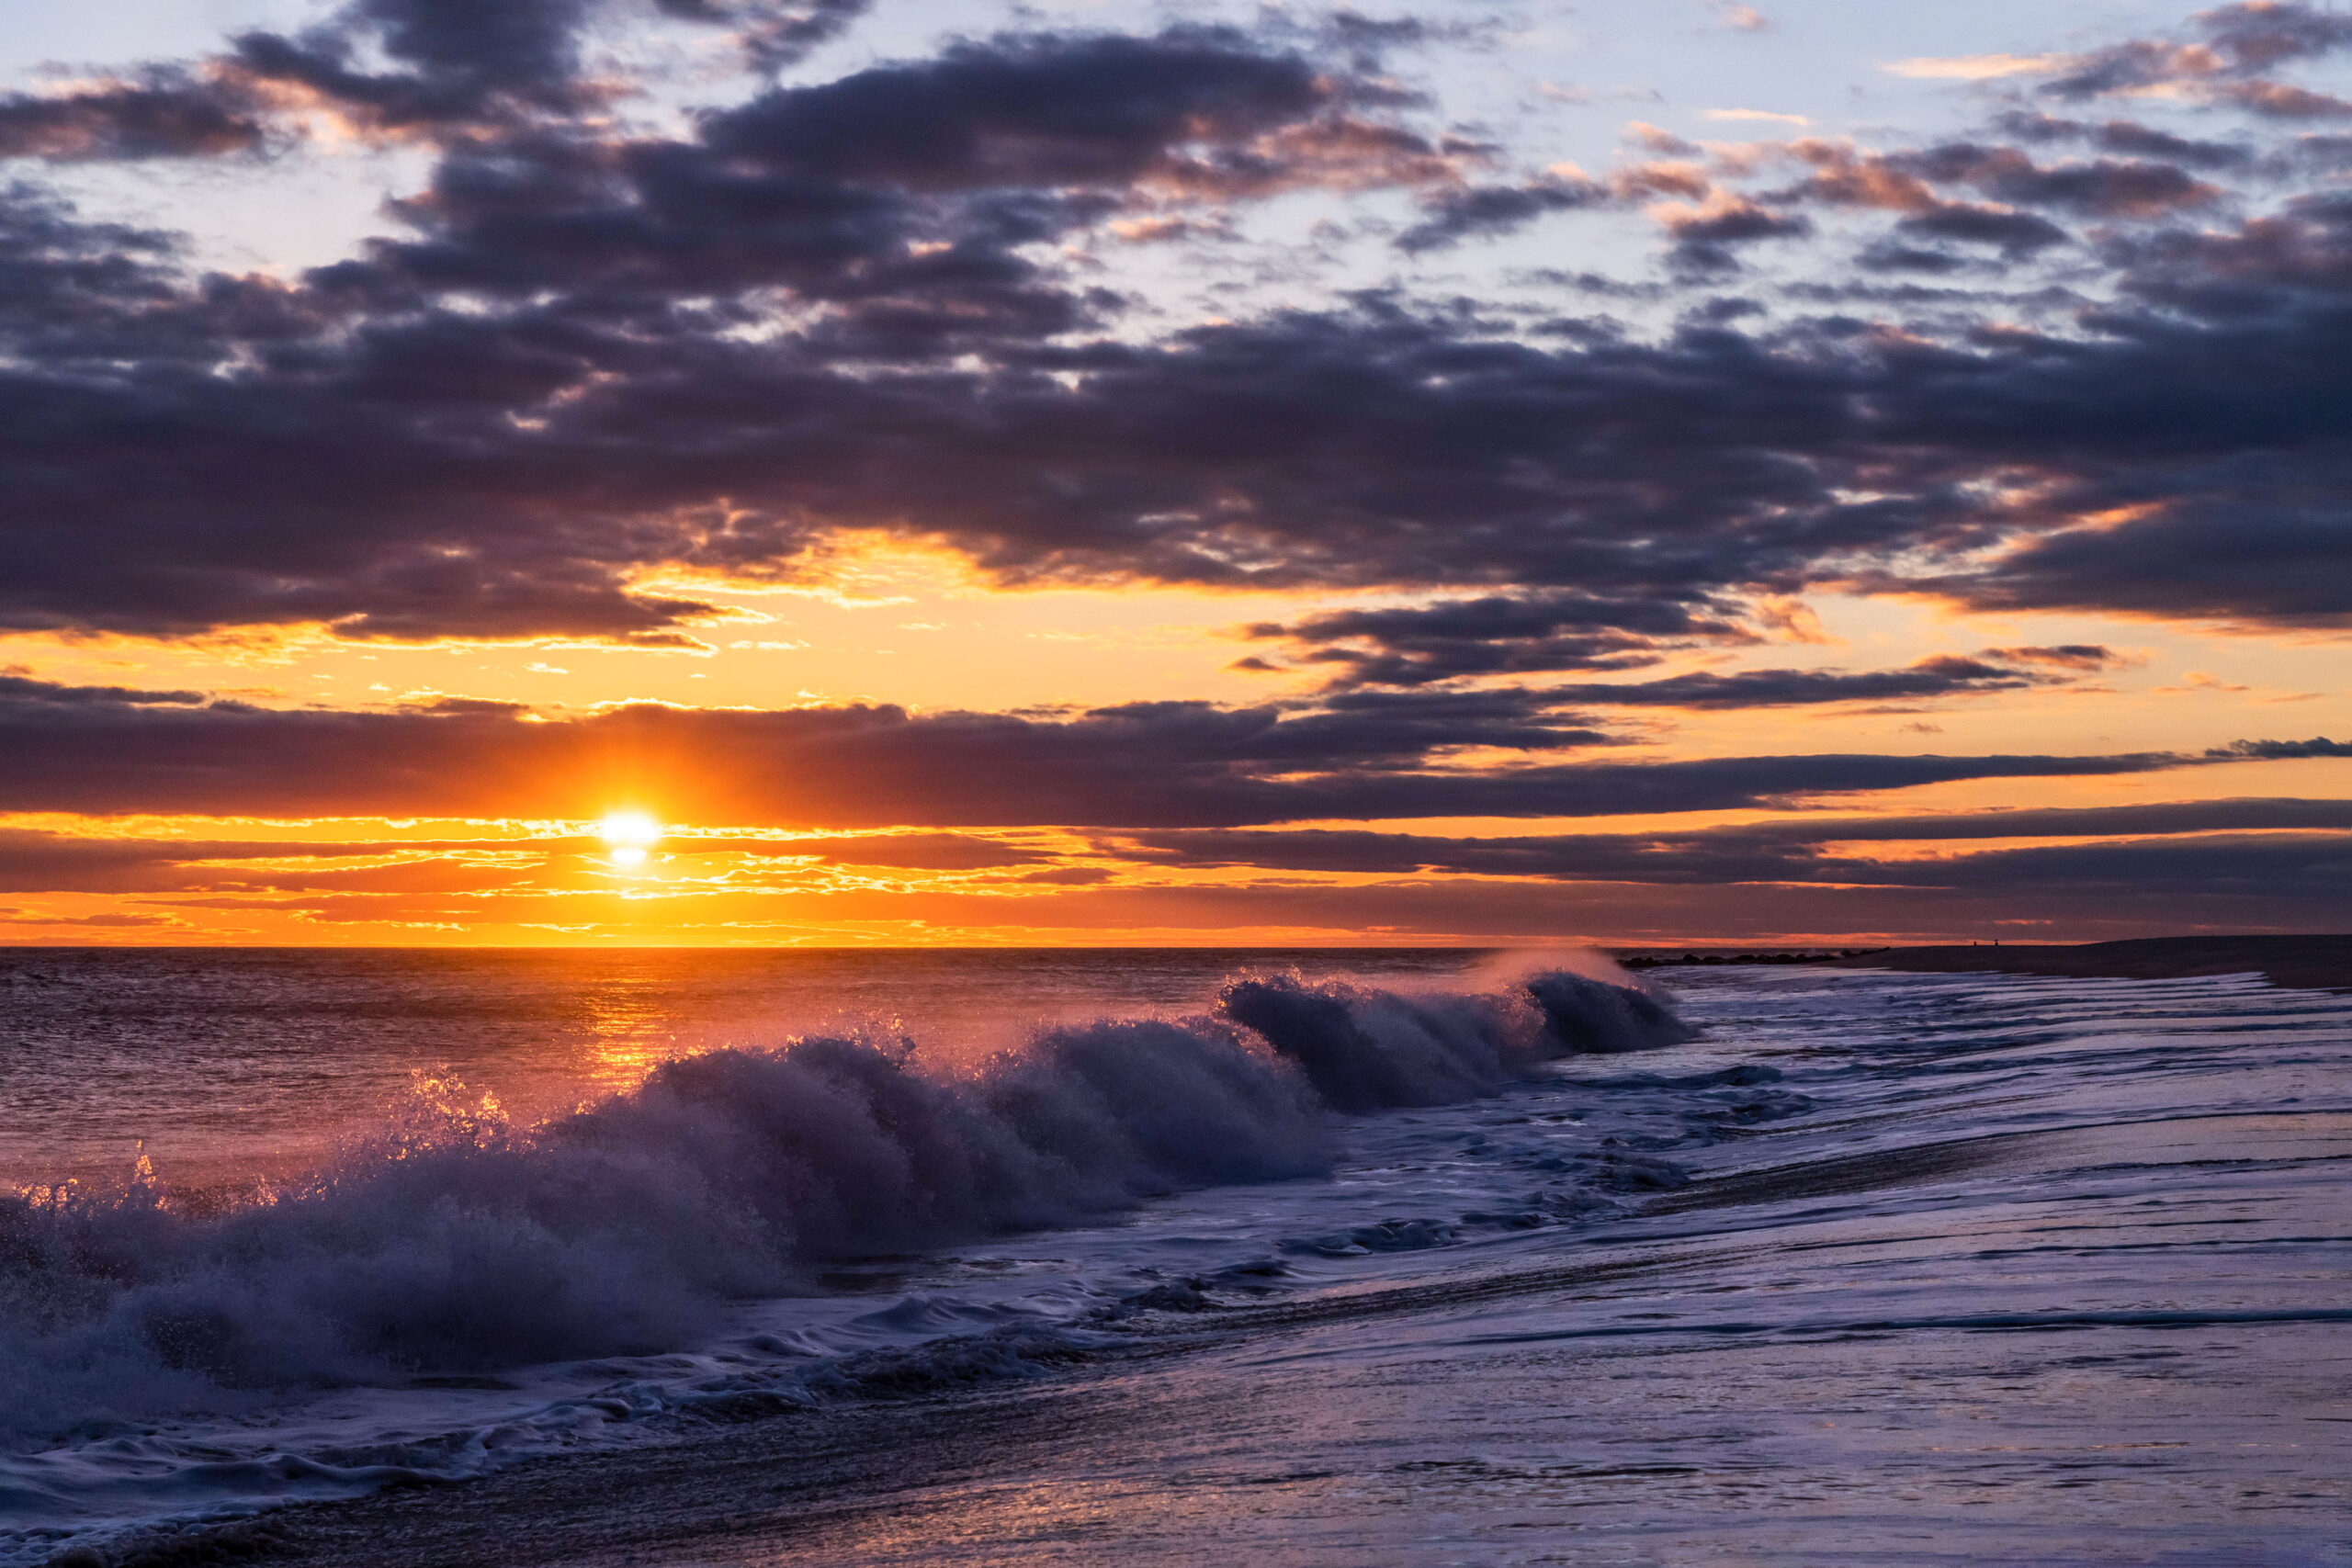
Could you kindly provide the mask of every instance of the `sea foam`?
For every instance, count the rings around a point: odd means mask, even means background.
[[[20,1442],[184,1409],[230,1410],[281,1391],[678,1348],[710,1330],[730,1302],[803,1288],[812,1265],[1078,1223],[1173,1190],[1312,1176],[1331,1168],[1337,1114],[1444,1103],[1490,1093],[1549,1058],[1687,1039],[1669,1009],[1638,987],[1563,971],[1536,975],[1498,995],[1408,994],[1277,976],[1235,980],[1212,1016],[1058,1024],[967,1069],[933,1068],[910,1042],[868,1034],[802,1037],[772,1050],[721,1049],[665,1063],[632,1091],[526,1128],[453,1085],[425,1080],[376,1136],[311,1178],[209,1203],[169,1193],[145,1173],[111,1194],[40,1189],[0,1199],[0,1382],[16,1390],[0,1419]]]

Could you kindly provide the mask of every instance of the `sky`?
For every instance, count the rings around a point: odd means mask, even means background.
[[[1679,0],[1346,6],[834,0],[94,0],[0,17],[0,943],[390,944],[1873,943],[2352,929],[2352,12],[2316,5]]]

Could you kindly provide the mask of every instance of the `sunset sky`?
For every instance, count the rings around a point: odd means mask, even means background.
[[[1637,0],[1346,7],[1069,0],[89,0],[0,13],[0,943],[634,943],[2030,941],[2352,926],[2352,13],[2291,5]]]

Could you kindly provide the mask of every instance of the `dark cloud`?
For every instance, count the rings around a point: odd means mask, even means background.
[[[2352,101],[2326,94],[2277,83],[2236,83],[2216,89],[2214,96],[2267,118],[2289,120],[2340,119],[2352,117]]]
[[[36,156],[55,160],[108,160],[221,155],[298,140],[309,129],[308,117],[325,115],[345,133],[390,140],[476,141],[487,132],[561,122],[606,108],[619,86],[586,74],[582,45],[594,25],[617,8],[605,0],[354,0],[299,36],[257,29],[235,37],[222,53],[197,66],[151,65],[121,80],[52,93],[0,96],[0,157]],[[676,19],[729,28],[756,69],[780,69],[839,35],[865,10],[868,1],[652,0],[653,9]]]
[[[0,158],[35,157],[61,162],[217,156],[259,149],[271,138],[266,110],[232,85],[161,67],[137,79],[42,95],[19,93],[0,96]]]
[[[1434,840],[1389,847],[1336,842],[1351,835],[1241,834],[1196,844],[1199,864],[1387,874],[1389,881],[1312,889],[1244,883],[1206,895],[1232,924],[1281,919],[1385,929],[1537,937],[1566,931],[1611,931],[1621,941],[1699,942],[1724,935],[1788,941],[1792,933],[1858,933],[1894,941],[2064,935],[2341,929],[2348,913],[2344,875],[2352,866],[2352,832],[2236,833],[2002,849],[1917,861],[1759,854],[1734,845],[1640,848],[1607,840],[1487,850]],[[1424,867],[1445,871],[1461,862],[1453,875],[1403,880]]]
[[[1982,606],[2019,609],[2098,606],[2161,617],[2195,617],[2278,625],[2342,626],[2352,612],[2352,590],[2340,580],[2348,535],[2343,514],[2304,497],[2283,495],[2256,479],[2248,487],[2254,493],[2199,498],[2112,529],[2084,528],[2043,534],[1965,578],[1929,580]]]
[[[1730,244],[1762,239],[1792,237],[1810,232],[1811,223],[1801,216],[1776,211],[1747,199],[1734,199],[1719,205],[1668,214],[1663,220],[1669,233],[1682,244]]]
[[[2177,878],[2185,865],[2243,881],[2287,864],[2305,880],[2344,863],[2352,848],[2352,805],[2336,801],[2256,799],[2064,810],[2014,811],[1949,817],[1778,820],[1690,831],[1464,839],[1351,830],[1204,830],[1143,833],[1108,845],[1172,863],[1366,874],[1444,874],[1661,885],[1808,883],[1847,886],[1943,887],[2098,876],[2102,866]],[[2084,840],[2065,845],[1894,856],[1860,853],[1856,845],[2033,838]],[[2231,851],[2262,852],[2233,862]]]
[[[23,599],[0,616],[28,626],[89,625],[165,634],[226,623],[324,619],[352,636],[585,636],[667,641],[705,605],[627,592],[632,570],[695,554],[752,570],[791,559],[808,530],[785,523],[803,441],[837,453],[834,479],[885,478],[864,441],[983,440],[985,373],[911,386],[833,374],[830,356],[907,358],[1029,344],[1093,320],[1102,301],[1060,284],[1019,251],[1136,199],[1261,195],[1294,185],[1437,177],[1453,155],[1357,112],[1358,86],[1226,29],[1178,28],[1151,39],[1043,36],[955,46],[937,60],[868,70],[819,87],[779,90],[708,118],[694,142],[607,143],[561,130],[517,130],[453,147],[424,193],[400,207],[420,232],[292,288],[181,276],[171,255],[25,197],[0,219],[1,328],[28,368],[0,382],[0,400],[40,408],[20,428],[40,450],[28,504],[78,508],[121,547],[76,559],[26,543]],[[561,79],[573,9],[520,9],[512,31],[475,51],[466,14],[428,7],[377,17],[406,60],[467,59],[459,89]],[[833,314],[777,349],[729,341],[751,314],[730,303],[680,312],[681,294],[722,299],[769,288],[831,303]],[[732,532],[693,513],[740,485],[760,509]],[[597,386],[625,394],[578,425],[549,416]],[[519,301],[494,315],[437,302],[458,290]],[[908,498],[875,493],[832,503],[901,514]],[[1049,386],[1017,374],[1004,393]]]
[[[1364,91],[1295,54],[1267,54],[1249,36],[1232,28],[1177,27],[1152,37],[1039,35],[956,44],[933,60],[877,67],[819,85],[782,90],[704,118],[702,144],[719,160],[745,161],[781,177],[877,184],[911,191],[1108,187],[1216,197],[1264,195],[1303,184],[1404,184],[1452,175],[1444,151],[1403,129],[1351,112]]]
[[[1302,663],[1335,667],[1338,684],[1413,686],[1471,676],[1565,671],[1611,671],[1655,662],[1663,649],[1701,641],[1751,641],[1753,635],[1708,605],[1661,595],[1624,599],[1564,592],[1489,596],[1416,606],[1329,612],[1290,626],[1266,622],[1249,628],[1253,637],[1290,641]]]
[[[495,706],[437,712],[352,712],[0,699],[0,809],[264,815],[515,816],[584,819],[632,800],[683,822],[797,821],[819,827],[1224,826],[1308,819],[1447,816],[1546,816],[1718,810],[1969,779],[2117,775],[2159,771],[2202,761],[2171,754],[1986,757],[1826,755],[1609,762],[1555,761],[1559,752],[1609,740],[1535,692],[1340,693],[1309,709],[1225,708],[1200,703],[1137,703],[1056,716],[955,712],[913,716],[896,706],[854,705],[768,712],[630,705],[581,719],[543,722]],[[1515,766],[1454,767],[1455,753],[1526,753]]]
[[[1440,191],[1426,206],[1427,217],[1396,237],[1397,247],[1410,254],[1446,247],[1468,238],[1497,235],[1512,231],[1546,214],[1585,209],[1601,200],[1606,193],[1590,180],[1548,174],[1518,185],[1470,186]]]
[[[2071,644],[2067,645],[2021,647],[1984,649],[1984,657],[2007,662],[2075,671],[2095,671],[2134,661],[2131,658],[2101,645]]]
[[[1736,248],[1762,240],[1799,238],[1813,232],[1813,222],[1803,214],[1767,205],[1748,197],[1719,191],[1701,205],[1665,206],[1653,211],[1674,242],[1668,258],[1677,274],[1687,278],[1703,278],[1741,268]]]
[[[331,108],[363,135],[430,136],[577,114],[608,101],[609,86],[583,79],[581,38],[595,9],[595,0],[503,0],[490,6],[465,0],[354,0],[325,22],[297,37],[257,29],[239,36],[215,69],[270,97]],[[370,54],[382,56],[392,69],[370,70]]]
[[[2193,19],[2199,36],[2190,41],[2154,39],[2134,39],[2077,56],[2044,89],[2059,98],[2078,99],[2156,88],[2226,86],[2262,81],[2261,73],[2290,62],[2317,58],[2352,44],[2352,18],[2287,0],[2247,0],[2199,13]]]
[[[2009,809],[1958,814],[1837,818],[1812,818],[1757,825],[1731,831],[1807,844],[1996,839],[2139,837],[2200,833],[2292,830],[2352,830],[2352,801],[2283,797],[2233,798],[2087,807]]]
[[[654,0],[662,13],[683,19],[729,28],[736,32],[749,63],[758,70],[775,71],[795,63],[842,35],[870,8],[871,0],[793,0],[780,5],[772,0]]]
[[[1172,343],[1022,351],[1005,368],[847,377],[786,345],[753,348],[688,323],[645,333],[550,305],[523,305],[492,319],[429,310],[354,331],[316,297],[175,289],[162,269],[39,212],[20,216],[6,327],[40,366],[0,372],[0,400],[24,412],[8,454],[28,509],[67,517],[105,548],[63,553],[21,535],[0,579],[0,615],[8,624],[171,632],[240,622],[327,620],[353,635],[659,636],[702,606],[626,592],[631,570],[672,560],[747,573],[787,570],[830,527],[911,530],[956,546],[1008,578],[1119,577],[1254,584],[1519,583],[1634,599],[1802,585],[1827,560],[1904,547],[1976,549],[2013,531],[2026,544],[1991,568],[1929,581],[1985,604],[2104,606],[2310,623],[2346,614],[2327,500],[2342,480],[2336,424],[2352,314],[2335,301],[2333,216],[2312,212],[2275,231],[2187,240],[2149,260],[2147,286],[2260,290],[2268,309],[2207,322],[2118,308],[2089,335],[2007,334],[1970,344],[1858,340],[1824,327],[1771,341],[1713,325],[1653,345],[1617,341],[1557,351],[1483,339],[1388,308],[1201,328]],[[921,258],[940,274],[928,304],[1005,332],[1062,298],[984,265],[987,246]],[[2030,512],[1988,509],[1965,484],[2024,467],[2054,476]],[[2122,507],[2146,520],[2074,536],[2064,522]],[[222,376],[198,355],[234,344],[262,367]],[[886,266],[878,275],[921,316],[923,285]],[[115,363],[127,335],[154,346],[129,373]],[[957,341],[902,321],[925,351]],[[562,265],[595,265],[585,241]]]
[[[345,860],[425,856],[445,866],[453,852],[471,857],[487,876],[493,865],[537,863],[564,846],[556,841],[505,843],[483,840],[295,840],[173,839],[85,836],[23,829],[0,829],[0,890],[17,892],[149,892],[281,883],[285,875],[255,870],[253,862],[308,863]]]
[[[2127,855],[2098,868],[2109,880],[2075,886],[2064,877],[2016,886],[1967,883],[1951,887],[1861,886],[1801,883],[1725,884],[1607,883],[1474,876],[1399,878],[1338,886],[1282,873],[1212,886],[1101,888],[1007,907],[1001,898],[926,897],[922,906],[927,920],[993,924],[1014,919],[1030,931],[1098,931],[1107,927],[1190,929],[1212,937],[1267,927],[1450,940],[1557,942],[1566,932],[1616,942],[1833,941],[1839,945],[1998,937],[2011,941],[2075,940],[2212,931],[2342,930],[2346,913],[2340,878],[2331,883],[2324,857],[2290,844],[2266,863],[2252,852],[2245,864],[2288,873],[2267,891],[2229,873],[2131,878]],[[904,918],[905,904],[856,898],[826,901],[826,917]]]
[[[2352,742],[2339,742],[2323,737],[2300,741],[2279,740],[2242,740],[2207,751],[2206,756],[2219,761],[2249,760],[2280,760],[2352,757]]]
[[[26,191],[0,209],[0,443],[16,515],[72,520],[75,549],[34,528],[0,536],[0,626],[170,636],[248,624],[325,623],[349,637],[571,637],[683,644],[710,605],[632,586],[664,567],[773,580],[813,570],[842,533],[881,532],[951,547],[1001,578],[1461,591],[1511,605],[1610,607],[1522,634],[1298,632],[1296,645],[1363,685],[1634,664],[1678,639],[1723,637],[1717,605],[1821,582],[1937,592],[1984,607],[2077,609],[2306,626],[2352,620],[2340,558],[2352,357],[2352,218],[2332,191],[2231,218],[2226,152],[2120,121],[2017,120],[1995,134],[1893,152],[1807,140],[1759,159],[1804,176],[1787,191],[1734,192],[1691,164],[1645,163],[1611,178],[1611,202],[1659,197],[1677,266],[1719,273],[1750,240],[1797,236],[1818,209],[1886,217],[1864,265],[1913,272],[2035,265],[2083,219],[2105,303],[2064,317],[1932,292],[1815,293],[1892,319],[1797,314],[1707,296],[1655,340],[1565,315],[1538,331],[1393,292],[1151,336],[1061,254],[1104,222],[1298,189],[1404,186],[1425,201],[1418,245],[1586,196],[1575,180],[1469,184],[1490,148],[1413,129],[1413,105],[1321,42],[1226,28],[989,37],[713,109],[679,138],[622,137],[603,123],[582,63],[588,0],[368,0],[311,33],[243,38],[218,76],[444,134],[431,181],[395,208],[406,231],[296,280],[192,276],[166,237],[88,223]],[[2211,13],[2198,36],[2226,82],[2337,46],[2329,15],[2275,6]],[[672,14],[743,30],[832,28],[848,7],[753,9],[678,1]],[[2054,163],[2026,151],[2064,140],[2094,155]],[[216,77],[138,77],[141,92]]]
[[[2033,143],[2084,141],[2104,152],[2211,171],[2230,171],[2246,168],[2256,161],[2256,152],[2247,144],[2190,139],[2128,119],[2110,119],[2096,123],[2052,116],[2034,111],[2010,111],[1996,118],[1995,126],[2005,135]]]
[[[2045,660],[2008,661],[2000,650],[1987,649],[1984,657],[1931,656],[1903,669],[1880,671],[1757,670],[1721,674],[1704,671],[1639,682],[1576,684],[1552,688],[1548,694],[1560,701],[1603,705],[1664,706],[1694,709],[1722,709],[1852,702],[1922,700],[2016,690],[2062,682],[2070,677],[2035,667]]]
[[[1995,244],[2011,257],[2030,255],[2050,246],[2066,243],[2071,236],[2057,225],[2032,214],[1962,203],[1940,202],[1906,215],[1895,225],[1897,233],[1917,237]]]
[[[1563,594],[1455,600],[1420,606],[1330,612],[1291,626],[1266,622],[1249,627],[1251,637],[1289,641],[1300,667],[1334,667],[1333,687],[1415,687],[1471,677],[1534,671],[1623,670],[1657,662],[1668,649],[1702,643],[1755,642],[1757,636],[1736,621],[1661,597],[1634,602]],[[1560,685],[1545,688],[1544,697],[1560,704],[1717,708],[1937,698],[2053,684],[2124,661],[2111,650],[2097,644],[1984,649],[1976,657],[1932,656],[1898,671],[1760,670],[1724,674],[1702,671],[1646,682]],[[1271,671],[1277,667],[1257,659],[1243,667]]]
[[[0,809],[587,817],[634,799],[684,822],[806,822],[824,839],[671,842],[714,873],[852,884],[830,866],[985,874],[1039,900],[1128,898],[1104,868],[952,829],[1044,826],[1135,830],[1172,861],[1404,876],[1428,866],[1476,887],[1388,893],[1397,922],[1464,931],[1571,929],[1568,885],[1786,889],[1909,919],[1930,896],[1991,910],[2002,877],[2078,911],[2123,891],[2212,916],[2342,906],[2342,812],[2327,802],[2257,802],[1524,839],[1231,832],[1283,821],[1752,810],[1962,780],[2092,776],[2347,754],[2338,741],[2249,740],[2195,755],[1629,758],[1590,709],[1922,702],[2076,681],[2118,661],[2095,645],[1989,649],[1887,671],[1763,670],[1605,682],[1679,651],[1754,642],[1773,599],[1819,586],[1937,595],[1969,605],[2332,629],[2352,625],[2345,501],[2352,465],[2352,217],[2329,138],[2293,136],[2346,106],[2280,73],[2352,43],[2352,21],[2300,5],[2238,5],[2070,62],[2045,103],[2152,90],[2232,113],[2221,139],[2012,107],[1973,134],[1894,149],[1809,138],[1725,152],[1649,131],[1607,177],[1533,174],[1396,85],[1381,59],[1453,26],[1354,17],[1115,34],[1038,26],[708,105],[663,132],[625,130],[597,35],[624,0],[354,0],[305,31],[244,33],[210,59],[0,98],[0,156],[62,181],[87,162],[281,152],[311,128],[419,148],[432,173],[387,210],[397,229],[344,262],[293,277],[201,274],[175,236],[88,221],[30,186],[0,196],[0,628],[163,636],[314,622],[352,638],[566,637],[685,647],[719,612],[661,575],[792,581],[854,534],[945,547],[1001,580],[1378,591],[1387,603],[1259,626],[1257,667],[1328,675],[1313,702],[919,715],[880,705],[736,713],[636,705],[546,723],[502,704],[387,712],[283,711],[0,672]],[[1242,203],[1381,188],[1412,213],[1395,243],[1422,253],[1587,209],[1649,208],[1668,249],[1642,281],[1550,274],[1558,306],[1419,299],[1399,286],[1162,332],[1089,267],[1115,233],[1243,233]],[[470,919],[469,899],[527,897],[596,845],[402,846],[396,864],[345,844],[78,841],[0,838],[0,886],[197,895],[336,919]],[[842,35],[865,0],[647,0],[673,21],[723,31],[771,73]],[[1914,858],[1856,849],[1875,839],[2123,839]],[[1291,889],[1297,918],[1366,923],[1371,895]],[[1675,324],[1647,335],[1590,310],[1624,302]],[[1541,674],[1577,684],[1475,691],[1464,682]],[[1815,275],[1782,285],[1758,255]],[[1502,878],[1549,889],[1496,902]],[[1184,919],[1232,912],[1205,892]]]
[[[150,690],[112,686],[76,686],[50,682],[10,671],[0,671],[0,710],[21,714],[35,714],[46,709],[111,708],[202,705],[208,700],[204,694],[187,690]]]
[[[2146,218],[2210,204],[2222,195],[2221,188],[2199,180],[2173,164],[2159,161],[2102,159],[2053,165],[2041,165],[2017,148],[1968,142],[1948,142],[1916,152],[1890,155],[1884,161],[1890,167],[1932,184],[1967,186],[2004,202],[2055,209],[2086,217]]]
[[[1913,151],[1881,153],[1838,141],[1807,139],[1789,145],[1786,152],[1813,170],[1800,184],[1770,194],[1780,204],[1809,203],[1903,213],[1899,231],[1991,243],[2021,255],[2066,240],[2064,230],[2019,208],[2048,208],[2082,218],[2145,220],[2211,204],[2223,197],[2222,187],[2198,179],[2177,163],[2154,158],[2100,159],[2044,165],[2018,146],[1956,140]],[[1973,190],[2004,205],[1987,206],[1957,198],[1939,186]],[[2047,119],[2035,122],[2031,140],[2049,140],[2047,128],[2072,123]]]
[[[2119,935],[2184,930],[2337,930],[2346,912],[2342,874],[2352,839],[2315,809],[2335,803],[2284,802],[2308,809],[2300,832],[2228,831],[2064,844],[1943,856],[1914,865],[1857,858],[1809,864],[1802,858],[1736,860],[1724,846],[1693,877],[1674,879],[1664,857],[1620,863],[1596,836],[1577,868],[1562,854],[1498,852],[1489,870],[1420,876],[1418,868],[1460,857],[1462,841],[1398,836],[1276,833],[1144,835],[1160,846],[1124,844],[1105,853],[1146,855],[1146,864],[1228,867],[1217,883],[1117,882],[1105,865],[1065,865],[995,880],[985,893],[925,886],[914,897],[893,884],[764,878],[741,886],[667,885],[655,919],[665,931],[789,919],[905,919],[915,909],[931,926],[1094,931],[1118,925],[1230,932],[1253,927],[1541,939],[1569,932],[1611,932],[1621,941],[1790,940],[1792,933],[1854,933],[1895,940],[2046,933]],[[646,919],[649,906],[583,897],[578,886],[517,883],[488,865],[476,877],[445,862],[420,865],[413,881],[304,889],[299,882],[236,884],[237,890],[149,893],[148,909],[271,914],[337,924],[397,921],[480,926],[481,922],[597,919],[615,930]],[[88,918],[0,910],[17,924],[80,924]],[[175,915],[136,913],[104,924],[169,922]],[[1309,879],[1327,868],[1355,874],[1346,885]],[[1328,839],[1396,840],[1348,850]],[[1231,875],[1230,868],[1261,865],[1269,875]]]

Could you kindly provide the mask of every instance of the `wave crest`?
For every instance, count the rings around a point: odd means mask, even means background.
[[[631,1092],[527,1130],[446,1081],[425,1079],[378,1140],[312,1179],[205,1213],[142,1179],[112,1195],[46,1190],[0,1198],[0,1380],[21,1391],[0,1418],[25,1434],[220,1402],[224,1393],[675,1348],[711,1328],[727,1300],[786,1292],[814,1259],[913,1251],[979,1236],[1069,1224],[1176,1188],[1301,1177],[1329,1169],[1338,1147],[1330,1112],[1440,1103],[1490,1092],[1551,1056],[1688,1037],[1670,1011],[1638,989],[1560,973],[1500,996],[1415,996],[1284,977],[1236,980],[1223,994],[1220,1018],[1110,1021],[1052,1028],[964,1073],[933,1072],[908,1042],[820,1035],[771,1051],[723,1050],[666,1063]]]

